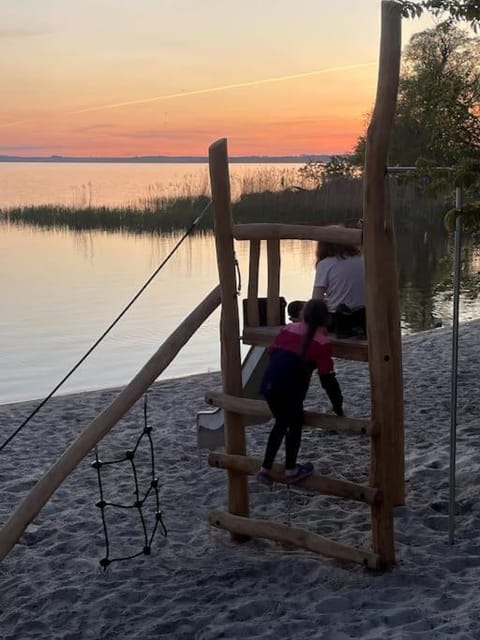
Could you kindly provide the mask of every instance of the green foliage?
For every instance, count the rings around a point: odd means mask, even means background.
[[[298,170],[299,177],[302,183],[312,187],[318,188],[322,185],[324,181],[325,169],[325,163],[316,161],[308,161],[305,165]]]
[[[480,103],[480,74],[478,66],[478,43],[448,21],[413,36],[406,49],[400,82],[397,110],[391,144],[390,157],[393,164],[413,165],[419,157],[424,157],[440,166],[448,166],[458,163],[462,158],[479,156],[480,150],[480,120],[477,107]]]
[[[419,158],[408,173],[394,175],[395,181],[400,185],[414,184],[419,196],[422,195],[428,198],[439,198],[443,194],[451,196],[457,187],[461,187],[465,198],[478,198],[478,185],[480,181],[480,169],[478,160],[462,159],[453,167],[439,167],[435,163],[424,158]]]
[[[413,36],[405,51],[400,81],[396,116],[392,132],[389,156],[389,165],[417,166],[418,176],[429,178],[421,183],[432,193],[454,186],[472,187],[479,179],[480,141],[480,92],[479,43],[449,20]],[[360,166],[364,164],[366,138],[363,134],[357,141],[351,161]],[[455,167],[453,172],[439,172],[435,167]]]
[[[453,20],[469,22],[474,30],[478,30],[480,23],[480,0],[399,0],[399,3],[402,7],[402,13],[404,17],[411,18],[420,17],[424,11],[430,11],[436,16],[447,14]]]
[[[335,180],[357,178],[361,175],[361,171],[357,165],[352,160],[352,156],[348,154],[343,155],[333,155],[327,163],[311,161],[297,171],[302,183],[315,188],[319,188],[327,183]]]
[[[464,242],[461,251],[461,294],[464,301],[470,301],[477,300],[480,294],[480,273],[477,266],[479,254],[478,251],[478,245],[474,243]],[[453,295],[452,286],[452,266],[454,259],[455,245],[450,241],[448,247],[443,256],[440,256],[438,267],[438,278],[431,292],[432,296],[437,297],[440,295],[444,300],[451,300]]]
[[[462,228],[467,232],[473,235],[474,240],[480,231],[480,201],[473,201],[463,206],[461,211],[462,219]],[[456,220],[459,213],[457,209],[454,208],[447,211],[444,217],[444,221],[445,227],[449,233],[454,233]]]
[[[332,156],[325,166],[325,179],[326,181],[338,179],[355,178],[359,176],[359,169],[352,161],[351,155],[338,155]]]
[[[208,196],[199,196],[190,198],[185,197],[169,201],[167,205],[161,202],[162,208],[118,207],[89,207],[74,208],[66,206],[44,205],[11,208],[0,212],[0,220],[4,220],[8,223],[46,228],[62,228],[80,231],[95,229],[135,233],[135,234],[168,232],[187,228],[209,201]],[[205,228],[207,223],[205,219],[200,223],[199,228]]]
[[[435,163],[423,158],[419,158],[415,165],[415,171],[406,180],[415,180],[424,186],[424,190],[426,194],[434,197],[438,194],[452,192],[455,188],[459,187],[463,189],[464,194],[475,194],[477,186],[480,180],[480,162],[475,159],[463,158],[454,166],[450,168],[442,167],[438,167]]]
[[[150,203],[149,208],[133,207],[72,207],[48,205],[20,207],[0,211],[0,222],[46,228],[64,228],[76,231],[100,230],[141,234],[161,234],[188,228],[193,220],[210,200],[206,195],[189,198],[185,197],[173,200],[156,208]],[[345,222],[352,223],[362,217],[362,180],[358,178],[339,177],[328,181],[315,189],[271,191],[244,194],[232,205],[234,221],[238,223],[255,222],[273,222],[321,224]],[[425,219],[435,217],[439,220],[438,211],[445,207],[443,198],[431,198],[419,193],[415,184],[394,184],[392,186],[392,200],[394,209],[398,214],[398,225],[400,229],[406,224],[410,230]],[[202,219],[200,230],[212,229],[213,218],[210,212]]]

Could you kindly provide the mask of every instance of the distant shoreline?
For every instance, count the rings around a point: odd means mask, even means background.
[[[123,157],[81,157],[59,156],[55,155],[46,157],[40,156],[16,156],[0,155],[0,162],[9,163],[15,162],[42,163],[155,163],[178,164],[205,164],[209,161],[207,157],[197,156],[145,156]],[[327,162],[331,156],[325,155],[302,155],[298,156],[245,156],[229,157],[231,163],[245,163],[259,164],[263,163],[267,164],[282,163],[303,164],[311,161],[316,162]]]

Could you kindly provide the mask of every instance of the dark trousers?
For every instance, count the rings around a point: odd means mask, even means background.
[[[320,384],[325,391],[332,405],[334,412],[338,415],[343,415],[343,398],[340,386],[334,372],[327,374],[319,374]]]
[[[360,307],[351,309],[345,305],[340,305],[336,312],[328,312],[327,329],[329,333],[334,333],[337,338],[350,338],[354,337],[366,339],[366,314],[365,307]]]
[[[275,423],[269,436],[267,443],[263,465],[264,469],[271,469],[276,456],[285,436],[285,465],[286,469],[295,469],[297,458],[301,442],[302,428],[304,423],[303,406],[303,397],[290,397],[286,394],[269,393],[265,397],[275,419]]]

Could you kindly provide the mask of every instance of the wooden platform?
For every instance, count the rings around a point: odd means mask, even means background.
[[[368,362],[368,348],[367,341],[352,338],[348,339],[339,339],[330,334],[333,350],[333,356],[337,358],[364,362]],[[283,326],[264,326],[260,327],[245,327],[242,338],[244,344],[267,347],[269,346],[282,327]]]

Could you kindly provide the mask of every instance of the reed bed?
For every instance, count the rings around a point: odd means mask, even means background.
[[[135,204],[119,207],[94,206],[89,201],[82,206],[65,206],[52,204],[17,207],[1,210],[0,218],[10,223],[28,225],[46,228],[61,228],[79,231],[99,229],[107,231],[129,232],[137,234],[167,233],[188,228],[192,221],[210,200],[207,181],[197,177],[195,182],[185,182],[175,195],[163,196],[160,185],[152,186]],[[308,189],[303,186],[301,177],[296,169],[272,169],[255,170],[232,181],[232,193],[238,193],[233,202],[233,215],[236,222],[256,222],[337,223],[362,218],[362,183],[360,179],[338,179],[327,182],[318,188]],[[411,184],[401,185],[392,180],[392,198],[399,231],[404,225],[408,229],[422,220],[441,219],[445,211],[452,206],[452,198],[427,198]],[[213,227],[212,215],[208,215],[199,226],[199,230],[207,230]],[[173,194],[171,187],[167,193]]]
[[[80,208],[54,205],[36,205],[12,208],[2,211],[0,215],[3,220],[12,224],[27,225],[49,229],[67,229],[75,231],[81,231],[100,230],[114,232],[126,232],[138,234],[167,233],[187,228],[198,214],[208,203],[210,199],[206,196],[194,196],[196,197],[164,200],[158,200],[155,208],[150,202],[149,206],[101,207],[88,206]],[[200,228],[207,228],[209,222],[205,219]]]
[[[451,292],[452,244],[444,227],[443,216],[453,205],[451,197],[428,198],[414,183],[402,183],[392,178],[392,198],[396,229],[401,312],[404,327],[414,331],[438,325],[435,313],[439,300],[444,300],[446,306]],[[95,230],[118,233],[161,235],[180,232],[186,229],[211,200],[206,177],[179,187],[177,192],[166,198],[160,185],[153,186],[136,204],[122,207],[107,207],[91,206],[88,198],[82,206],[58,206],[52,205],[17,207],[0,212],[0,218],[11,224],[32,226],[47,229],[65,229],[80,233]],[[232,182],[233,204],[233,216],[237,223],[256,222],[335,223],[356,223],[362,216],[362,183],[360,179],[334,179],[317,188],[306,188],[295,169],[279,170],[268,168],[260,171],[255,169]],[[468,298],[475,298],[480,290],[479,266],[480,260],[478,249],[466,241],[463,258],[463,291]],[[203,219],[196,229],[197,232],[209,232],[213,226],[211,211]]]

